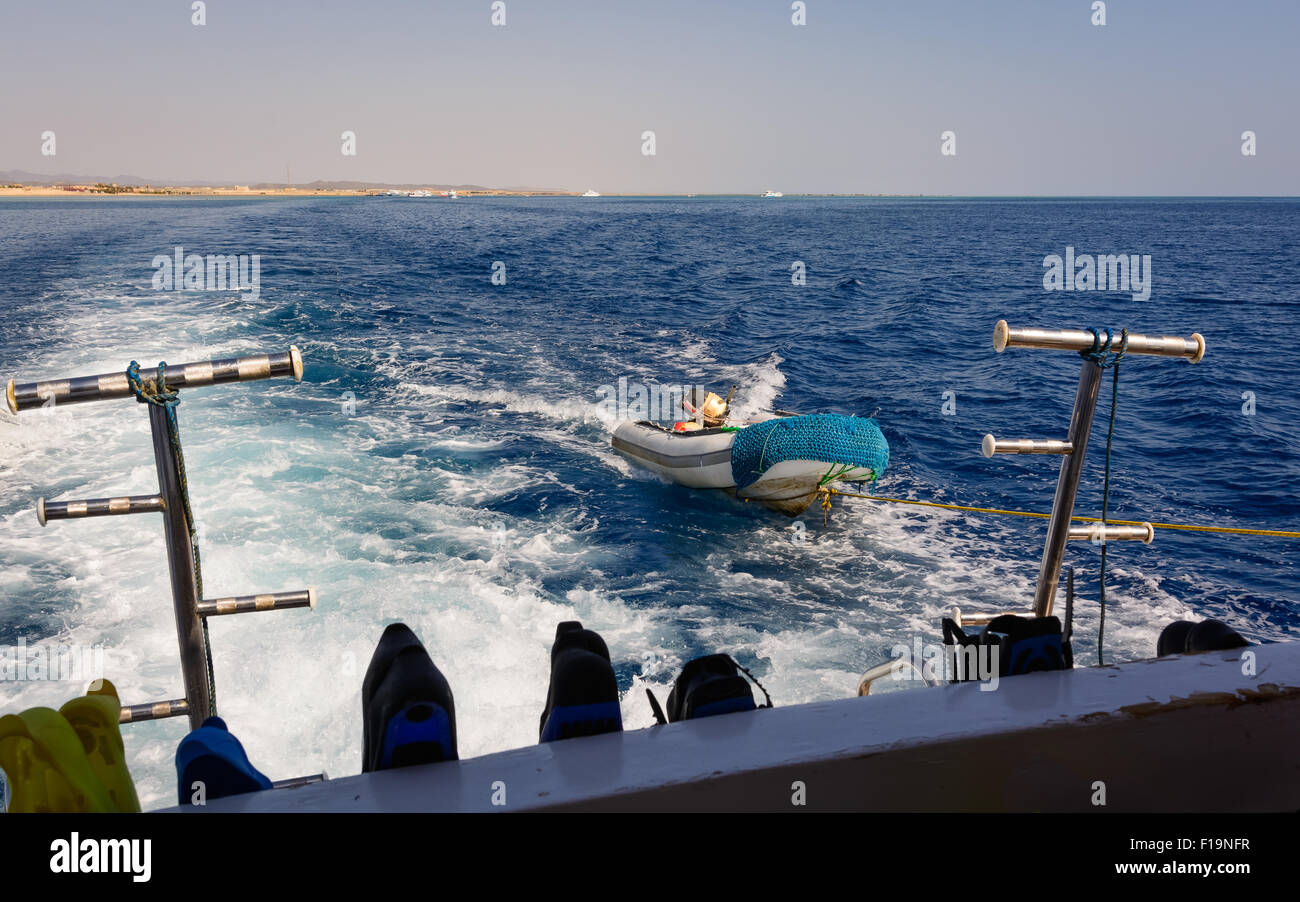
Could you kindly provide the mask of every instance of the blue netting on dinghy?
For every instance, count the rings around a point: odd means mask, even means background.
[[[737,432],[732,446],[731,463],[733,479],[737,487],[744,488],[756,481],[766,469],[779,462],[794,460],[820,461],[839,466],[870,468],[878,479],[885,472],[889,456],[888,444],[875,419],[832,414],[821,414],[778,418],[743,428]]]

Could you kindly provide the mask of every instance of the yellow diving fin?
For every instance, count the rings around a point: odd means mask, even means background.
[[[112,810],[125,813],[140,812],[140,806],[134,785],[125,762],[124,745],[119,726],[120,702],[115,688],[109,680],[101,679],[91,686],[86,696],[69,701],[60,708],[60,712],[76,732],[92,771],[107,791],[114,806]]]
[[[71,813],[110,812],[115,809],[106,789],[95,776],[76,732],[60,712],[38,706],[17,715],[0,717],[0,765],[6,772],[9,812]]]
[[[104,681],[86,697],[71,700],[59,711],[42,707],[32,708],[19,715],[0,716],[0,767],[6,772],[9,812],[83,813],[100,812],[138,812],[140,808],[132,780],[125,765],[122,740],[118,726],[120,706],[111,683]]]

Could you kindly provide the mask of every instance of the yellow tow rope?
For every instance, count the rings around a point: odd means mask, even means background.
[[[830,494],[869,500],[963,511],[989,513],[1048,519],[1050,514],[1045,513],[1009,510],[984,507],[949,504],[861,494],[841,491],[830,487],[824,487],[818,491],[826,493],[822,506],[825,511],[830,505]],[[1160,529],[1295,538],[1300,538],[1300,531],[1252,529],[1152,522],[1152,526]],[[1109,518],[1105,521],[1110,524],[1142,525],[1143,521],[1134,521]],[[1072,516],[1073,521],[1101,522],[1101,518],[1081,516]]]

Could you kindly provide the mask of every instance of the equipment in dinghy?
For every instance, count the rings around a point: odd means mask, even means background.
[[[724,489],[792,516],[802,513],[821,488],[835,481],[870,482],[884,473],[888,463],[888,444],[874,419],[828,414],[779,417],[743,427],[720,427],[682,431],[670,430],[649,421],[621,423],[612,437],[613,448],[643,466],[676,483],[690,487]]]

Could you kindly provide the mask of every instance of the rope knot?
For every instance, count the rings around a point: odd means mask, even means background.
[[[1094,327],[1087,330],[1092,333],[1093,339],[1092,348],[1080,352],[1081,356],[1096,363],[1102,369],[1116,367],[1126,354],[1129,334],[1127,329],[1122,329],[1118,347],[1116,347],[1112,329],[1105,329],[1106,336],[1103,342],[1100,334],[1100,330]]]
[[[139,403],[149,403],[164,407],[171,407],[179,402],[179,392],[169,389],[166,383],[166,361],[160,361],[157,370],[158,374],[155,379],[142,379],[140,375],[140,365],[133,359],[126,370],[126,377],[133,393]]]

